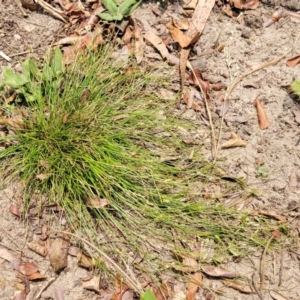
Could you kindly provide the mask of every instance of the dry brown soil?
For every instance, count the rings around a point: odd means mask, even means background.
[[[220,150],[218,157],[228,175],[235,177],[243,177],[247,183],[258,190],[258,195],[251,203],[253,209],[272,210],[287,217],[291,227],[296,233],[300,225],[299,208],[300,187],[299,180],[293,184],[289,183],[291,175],[300,178],[299,123],[294,116],[300,113],[300,100],[288,93],[287,88],[293,80],[300,77],[300,64],[292,69],[285,64],[286,58],[275,65],[265,68],[246,78],[236,87],[230,97],[230,106],[222,131],[221,143],[229,139],[231,130],[240,135],[247,143],[246,147]],[[293,46],[288,58],[299,53],[300,41],[293,44],[300,31],[300,24],[284,19],[268,28],[263,27],[263,23],[280,4],[295,11],[300,10],[300,2],[291,0],[279,1],[264,0],[253,14],[244,14],[242,25],[221,13],[219,6],[215,7],[207,23],[204,31],[191,54],[193,64],[200,67],[205,78],[213,83],[221,83],[228,85],[236,78],[249,71],[251,67],[260,65],[281,55]],[[35,12],[28,11],[28,18],[24,18],[14,1],[2,0],[0,6],[0,50],[13,59],[9,63],[0,57],[0,72],[5,66],[20,70],[20,62],[29,56],[42,57],[49,45],[63,35],[63,24],[41,11]],[[215,299],[272,299],[269,293],[271,290],[278,291],[288,299],[300,299],[300,253],[289,251],[268,251],[265,263],[265,286],[260,298],[257,294],[247,295],[223,286],[220,280],[206,279],[206,283],[212,291],[222,290],[223,294],[215,295]],[[37,263],[41,272],[49,278],[44,282],[31,283],[31,287],[39,291],[54,274],[49,266],[49,262],[24,247],[27,241],[37,239],[40,226],[46,221],[36,219],[25,225],[8,212],[11,203],[19,204],[21,198],[17,186],[4,187],[0,194],[0,247],[6,247],[19,256],[22,251],[22,258]],[[102,299],[103,295],[82,289],[80,280],[89,276],[89,272],[77,266],[75,259],[70,258],[69,267],[58,276],[54,283],[42,293],[40,299],[55,299],[54,289],[57,284],[62,288],[65,300],[94,299]],[[158,16],[151,10],[157,3],[151,2],[143,4],[134,14],[137,19],[146,21],[163,37],[171,38],[164,26],[171,16],[178,16],[174,9],[175,5],[171,5]],[[0,299],[12,299],[17,288],[15,273],[8,262],[0,260]],[[261,256],[261,252],[256,256],[222,265],[250,279],[254,273],[254,282],[259,285],[259,264]],[[257,97],[261,100],[271,124],[267,130],[259,130],[256,112],[253,102]],[[201,114],[206,114],[189,109],[182,116],[202,123]],[[208,129],[205,147],[206,157],[210,158],[211,141]],[[212,105],[213,120],[217,122],[217,115],[214,109],[222,103],[216,97]],[[226,45],[221,52],[213,50],[216,42]],[[257,81],[257,88],[245,86],[247,81]],[[196,299],[209,299],[200,290]],[[175,44],[171,44],[170,48],[177,56]],[[176,289],[184,289],[184,285],[177,285]],[[199,105],[204,105],[198,100]]]

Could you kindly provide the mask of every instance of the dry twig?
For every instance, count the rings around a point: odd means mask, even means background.
[[[58,277],[54,277],[56,278],[51,278],[41,289],[37,295],[36,295],[34,299],[37,300],[40,298],[42,293],[55,281]]]
[[[42,0],[35,0],[35,4],[36,3],[39,5],[46,11],[50,14],[52,14],[52,15],[65,23],[67,23],[66,17],[67,16],[63,15],[63,12],[53,7],[49,4],[46,2]]]
[[[253,273],[252,276],[252,285],[255,291],[260,299],[260,300],[264,300],[262,295],[260,291],[258,289],[255,282],[255,273]]]
[[[267,251],[272,240],[273,240],[274,236],[272,235],[270,239],[268,240],[263,252],[262,259],[261,257],[260,270],[260,285],[259,290],[262,291],[264,286],[264,280],[265,266],[265,262]]]
[[[199,87],[202,94],[204,98],[206,109],[209,119],[210,127],[211,125],[212,139],[213,148],[212,155],[213,159],[216,157],[217,151],[216,139],[215,134],[215,129],[212,120],[211,112],[209,107],[208,100],[199,81],[197,76],[196,75],[192,66],[188,60],[187,61],[187,65],[188,67],[192,72]]]
[[[20,1],[21,0],[14,0],[16,4],[22,13],[23,17],[28,17],[28,15],[24,10]]]

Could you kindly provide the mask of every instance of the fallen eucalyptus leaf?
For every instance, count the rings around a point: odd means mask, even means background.
[[[263,129],[267,129],[269,127],[270,123],[268,119],[264,109],[259,99],[255,99],[253,103],[257,110],[258,121],[259,123],[259,128],[263,130]]]
[[[273,291],[270,291],[270,296],[275,300],[290,300],[277,292]]]
[[[247,285],[245,285],[239,282],[235,281],[233,281],[225,280],[221,282],[225,285],[225,286],[230,287],[236,290],[246,294],[255,294],[255,290],[254,292],[251,287]]]
[[[98,292],[99,292],[100,278],[100,276],[98,275],[94,275],[93,277],[85,279],[82,280],[82,287],[85,289],[92,290]]]
[[[236,133],[232,132],[231,133],[231,138],[227,142],[223,143],[221,147],[224,148],[243,147],[246,146],[246,142],[239,137]]]
[[[211,265],[202,265],[201,268],[203,272],[211,276],[216,277],[220,277],[233,278],[237,277],[237,274],[234,272],[228,271],[222,268]]]

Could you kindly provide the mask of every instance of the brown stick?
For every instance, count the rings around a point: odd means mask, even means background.
[[[67,17],[65,15],[64,17],[62,11],[59,10],[53,7],[49,4],[46,2],[42,0],[35,0],[35,4],[36,3],[39,5],[46,11],[50,14],[51,14],[58,19],[64,22],[64,23],[68,23],[67,22],[65,18]]]
[[[257,294],[260,299],[260,300],[264,300],[262,295],[260,291],[258,289],[255,282],[255,273],[253,273],[252,276],[252,283],[253,287]]]
[[[14,0],[18,7],[22,13],[23,17],[28,17],[28,15],[24,10],[20,1],[21,0]]]
[[[261,260],[260,267],[260,285],[259,290],[262,291],[264,286],[264,281],[265,265],[265,261],[267,252],[270,244],[274,237],[272,235],[271,237],[267,242],[266,246],[265,246]]]

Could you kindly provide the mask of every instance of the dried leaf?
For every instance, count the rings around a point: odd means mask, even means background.
[[[77,256],[78,260],[78,265],[85,268],[90,269],[94,266],[95,266],[96,262],[96,260],[89,256],[88,256],[81,252],[79,252]]]
[[[274,291],[270,291],[270,296],[275,300],[288,300],[290,299],[283,296],[284,295],[277,293],[279,292]]]
[[[63,45],[74,44],[83,37],[79,36],[67,36],[69,37],[65,37],[56,42],[54,45]]]
[[[174,267],[175,269],[185,273],[189,273],[196,272],[199,270],[199,265],[197,261],[194,258],[190,257],[183,257],[181,266],[180,264]]]
[[[185,103],[186,103],[188,108],[191,108],[195,110],[196,111],[201,111],[202,109],[198,104],[194,103],[193,99],[191,99],[191,94],[188,95],[184,94],[183,95],[183,99]]]
[[[134,30],[135,46],[134,53],[138,64],[140,64],[142,62],[144,54],[145,44],[142,34],[142,30],[141,29],[138,25],[136,21],[134,23]]]
[[[16,266],[19,266],[20,262],[20,260],[13,255],[8,249],[4,248],[1,248],[0,246],[0,258],[2,258],[10,262]],[[16,269],[15,266],[14,269]]]
[[[156,35],[152,32],[151,31],[147,31],[144,35],[144,38],[152,44],[159,52],[163,58],[168,59],[169,57],[169,52],[166,46],[163,42],[161,38]]]
[[[231,0],[231,1],[236,8],[241,9],[256,9],[259,5],[259,0]]]
[[[28,244],[27,242],[27,247],[38,254],[42,256],[46,256],[47,254],[47,250],[45,246],[44,242],[29,242]]]
[[[93,32],[89,32],[83,36],[77,41],[75,45],[70,46],[65,49],[63,54],[64,60],[66,64],[71,64],[74,60],[78,54],[82,53],[86,48],[95,49],[100,45],[105,43],[104,42],[102,35],[102,28],[98,25]]]
[[[84,200],[87,206],[89,206],[89,207],[97,209],[102,208],[110,204],[110,201],[108,199],[102,198],[85,198]]]
[[[49,256],[49,261],[55,272],[57,272],[66,267],[68,263],[67,259],[68,253],[68,249],[70,245],[70,243],[67,237],[61,236],[62,237],[57,237],[52,243],[50,247]]]
[[[202,286],[203,284],[203,277],[201,273],[198,272],[194,274],[194,275],[189,282],[187,286],[186,295],[186,300],[194,300],[197,292]]]
[[[234,272],[228,271],[222,268],[211,265],[202,265],[201,267],[202,271],[211,276],[216,277],[220,277],[233,278],[237,277],[237,274]]]
[[[31,275],[37,272],[38,272],[38,268],[36,264],[32,263],[21,263],[19,269],[22,274],[27,275],[25,276]]]
[[[173,22],[170,22],[166,24],[166,25],[170,32],[174,41],[179,43],[182,48],[185,48],[196,42],[199,38],[200,37],[200,33],[194,31],[192,35],[190,36],[186,33],[183,32],[175,26]]]
[[[215,4],[215,0],[199,0],[195,9],[194,13],[190,22],[190,23],[194,25],[190,27],[187,33],[191,37],[197,30],[199,37],[202,32],[206,24],[207,19],[210,15],[211,11]]]
[[[287,60],[286,63],[289,67],[295,67],[300,61],[300,54],[297,55]]]
[[[296,187],[298,184],[298,177],[296,172],[294,171],[290,174],[289,181],[289,187]]]
[[[272,234],[273,238],[278,239],[282,236],[281,235],[279,231],[278,230],[274,230],[273,232],[272,230]]]
[[[52,175],[48,173],[49,174],[45,173],[39,173],[41,174],[37,174],[36,177],[38,179],[42,181],[47,179]]]
[[[195,8],[197,4],[197,0],[190,0],[188,3],[183,5],[183,8],[186,9],[195,9]]]
[[[236,290],[246,294],[255,294],[255,290],[254,292],[251,287],[247,285],[245,285],[237,281],[231,281],[225,280],[221,282],[225,285],[225,286],[230,287]]]
[[[48,278],[46,276],[41,274],[42,273],[37,272],[33,274],[27,276],[27,279],[32,281],[37,280],[43,280]]]
[[[11,204],[9,208],[9,212],[18,217],[20,217],[20,213],[18,207],[16,205],[12,204]]]
[[[102,13],[105,9],[100,3],[99,6],[95,8],[95,10],[91,13],[89,18],[88,18],[83,22],[79,25],[79,27],[74,31],[80,36],[81,36],[92,30],[98,22],[99,20],[98,14]]]
[[[98,275],[94,275],[93,277],[86,279],[82,280],[82,287],[85,289],[92,290],[97,292],[101,291],[99,290],[100,282],[100,276]]]
[[[189,81],[191,84],[198,85],[200,84],[203,91],[205,95],[205,99],[209,102],[210,102],[209,92],[210,88],[210,84],[209,81],[205,81],[200,70],[198,69],[192,69],[194,70],[190,73],[189,80]]]
[[[236,133],[232,132],[231,133],[231,138],[227,142],[223,143],[221,147],[224,148],[241,147],[242,147],[246,146],[246,142],[239,136]]]
[[[189,26],[190,28],[190,23],[187,19],[179,20],[173,19],[173,22],[174,26],[181,30],[188,30]]]
[[[14,92],[12,95],[7,98],[5,98],[5,103],[8,104],[14,101],[17,95],[17,92]]]
[[[13,116],[15,117],[7,118],[0,119],[0,125],[4,125],[8,126],[14,130],[20,129],[24,128],[24,122],[22,117],[20,116]]]
[[[269,127],[270,123],[268,119],[264,109],[259,99],[255,99],[253,103],[256,106],[258,119],[259,124],[259,128],[263,130],[263,129],[267,129]]]
[[[272,211],[258,210],[253,213],[255,216],[255,214],[259,214],[275,218],[276,219],[279,221],[284,223],[288,221],[287,220],[286,217],[283,216],[276,213],[277,212]]]

